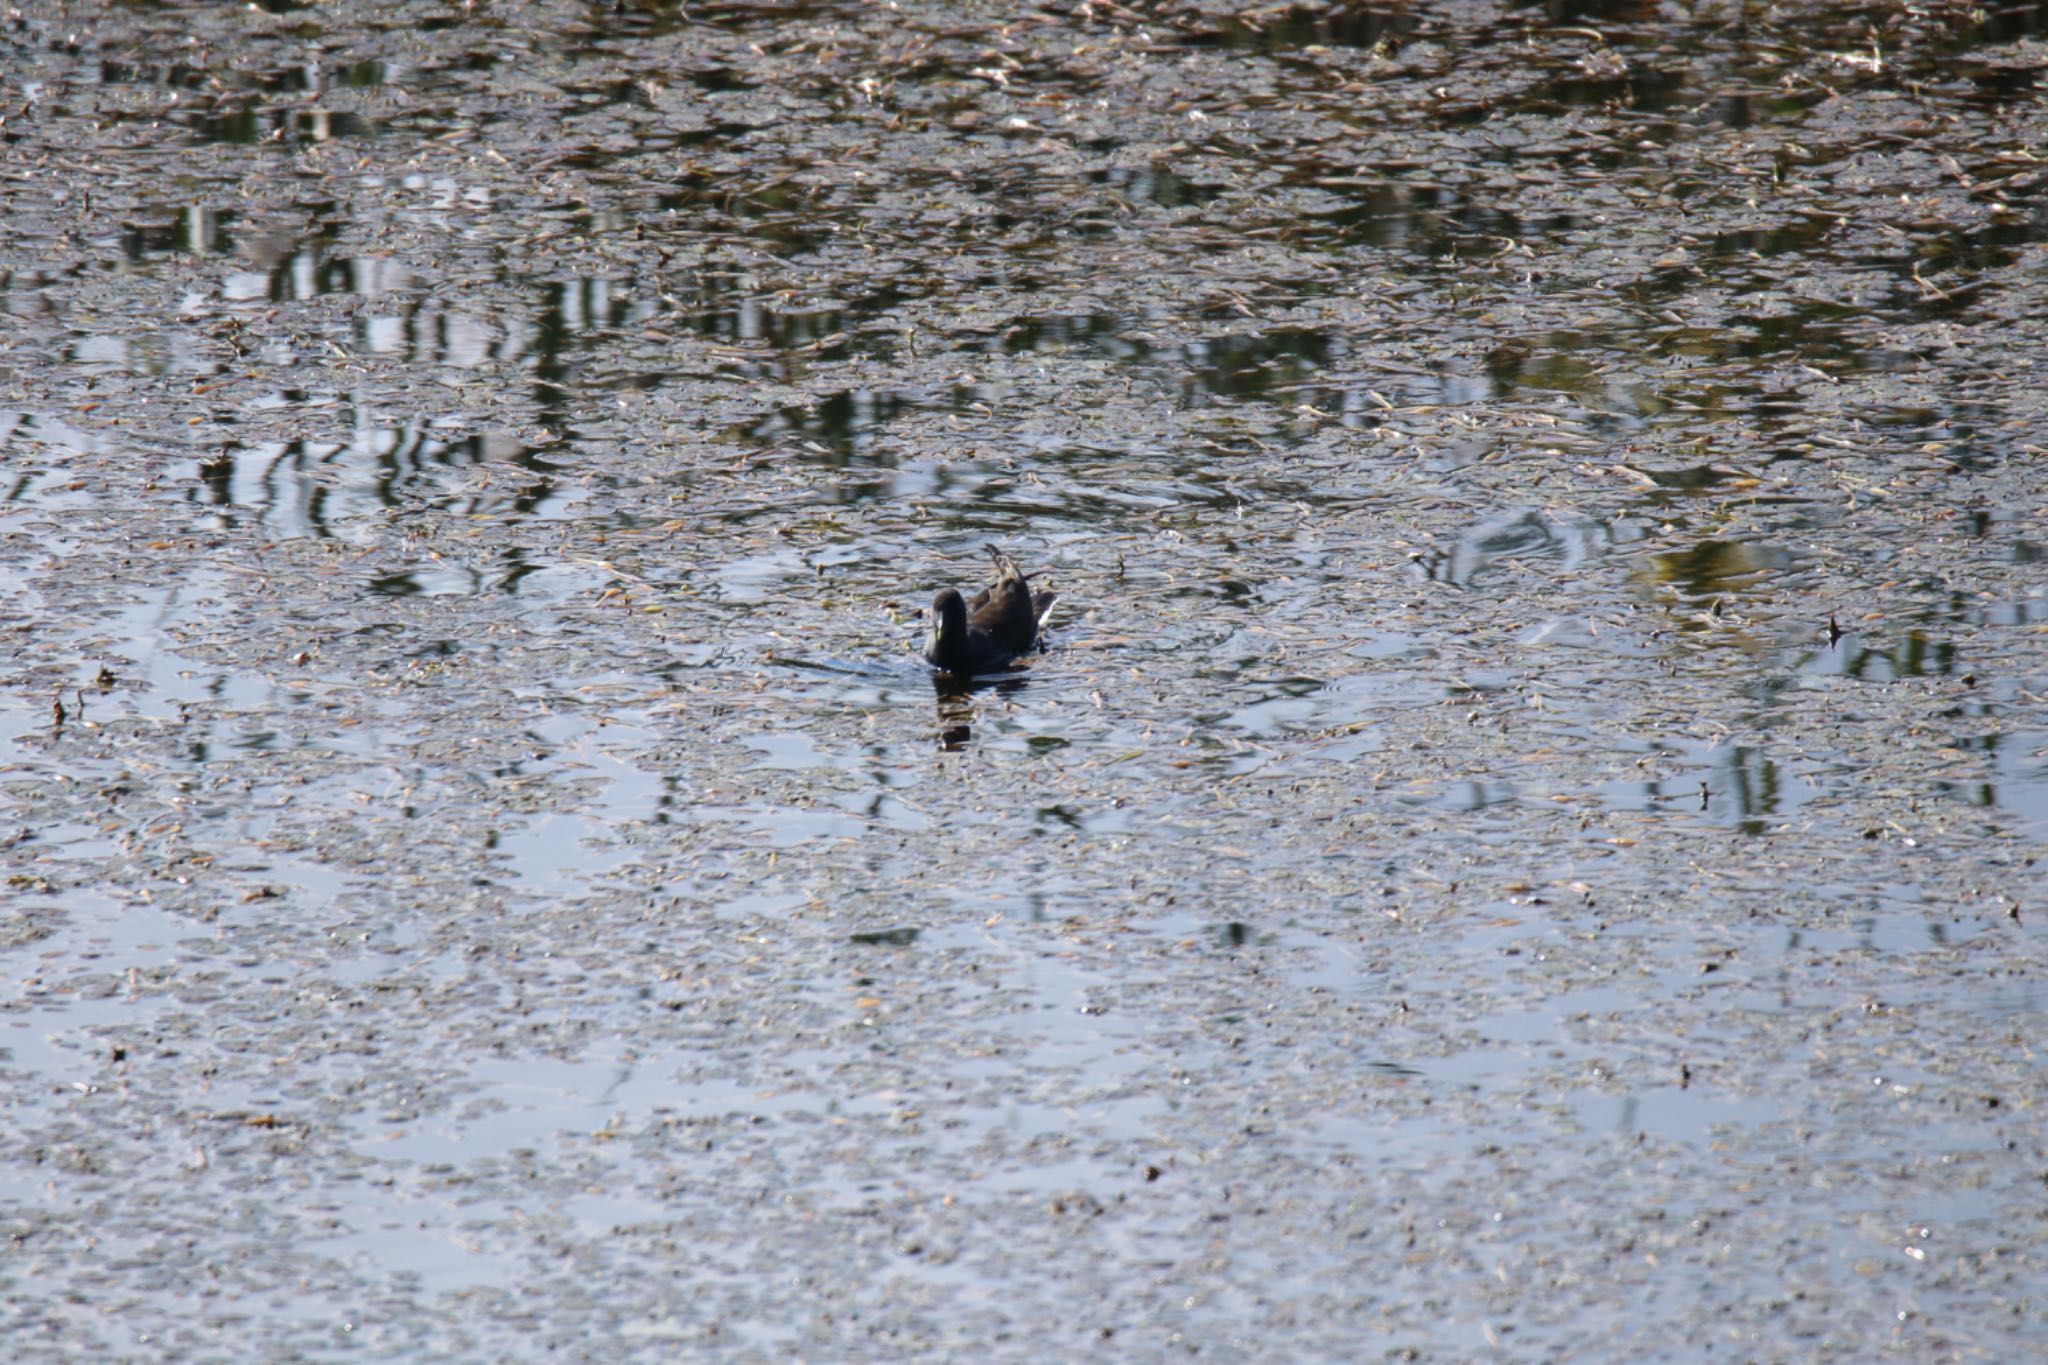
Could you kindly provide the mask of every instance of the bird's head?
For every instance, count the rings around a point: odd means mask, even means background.
[[[939,592],[933,600],[930,624],[930,646],[935,653],[944,644],[964,639],[967,626],[967,613],[965,603],[957,589],[948,588]]]

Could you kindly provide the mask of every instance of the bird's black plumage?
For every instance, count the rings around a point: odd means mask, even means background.
[[[997,571],[996,581],[967,600],[950,587],[935,595],[925,657],[932,666],[948,674],[964,676],[1001,671],[1037,646],[1040,628],[1058,595],[1050,591],[1034,592],[1013,558],[993,545],[988,549]]]

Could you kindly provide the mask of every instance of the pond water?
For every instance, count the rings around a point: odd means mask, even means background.
[[[2048,6],[901,4],[89,0],[0,18],[0,591],[1,1104],[10,1358],[644,1355],[803,1358],[2024,1359],[2041,1353],[2048,1144],[2038,1120],[2048,838],[2048,171]],[[983,584],[993,543],[1061,594],[1043,651],[999,680],[935,681],[918,656],[933,593]]]

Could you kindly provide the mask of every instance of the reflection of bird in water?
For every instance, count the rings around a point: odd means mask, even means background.
[[[1017,563],[998,547],[987,549],[998,571],[995,583],[966,600],[952,587],[939,591],[934,600],[925,658],[943,673],[961,677],[1001,671],[1039,645],[1039,631],[1057,597],[1052,591],[1033,592]]]
[[[936,673],[932,677],[940,729],[937,737],[940,748],[950,751],[963,750],[971,744],[978,712],[973,697],[982,692],[992,692],[999,696],[1012,696],[1029,686],[1028,680],[1020,674],[1007,676],[978,678],[970,676]]]
[[[950,751],[962,750],[972,742],[974,709],[969,697],[973,689],[971,684],[963,680],[953,680],[951,686],[942,674],[934,678],[937,701],[937,716],[940,727],[938,742],[940,748]]]

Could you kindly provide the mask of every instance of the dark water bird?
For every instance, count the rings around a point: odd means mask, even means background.
[[[966,600],[953,588],[942,589],[934,598],[925,656],[930,664],[948,675],[967,676],[1002,671],[1038,646],[1040,629],[1057,597],[1052,591],[1033,591],[1017,563],[1000,549],[992,545],[987,550],[996,567],[997,581]]]

